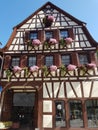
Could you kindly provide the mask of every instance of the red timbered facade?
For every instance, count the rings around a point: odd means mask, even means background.
[[[97,47],[97,43],[92,37],[86,27],[85,23],[77,19],[53,4],[48,2],[40,8],[26,19],[18,25],[13,28],[12,34],[8,42],[5,47],[0,50],[1,57],[0,62],[1,68],[1,72],[0,85],[2,86],[1,99],[0,117],[2,121],[16,121],[16,120],[20,123],[20,127],[27,124],[34,129],[37,128],[41,130],[95,130],[98,126],[98,81],[97,58],[96,53]]]

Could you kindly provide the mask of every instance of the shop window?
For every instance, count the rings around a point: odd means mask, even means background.
[[[79,54],[79,58],[80,64],[85,64],[89,63],[88,59],[88,55],[86,54]]]
[[[28,59],[28,65],[29,67],[32,66],[36,65],[36,57],[34,56],[30,56]]]
[[[61,39],[69,37],[68,30],[60,30],[60,37]]]
[[[31,40],[36,39],[38,39],[38,33],[36,32],[30,32],[30,38]]]
[[[71,59],[70,55],[62,55],[61,57],[61,61],[63,65],[69,65],[71,63]]]
[[[69,109],[70,123],[70,127],[79,127],[79,128],[83,127],[83,116],[82,109],[82,105],[81,101],[76,100],[72,100],[70,101],[69,102]]]
[[[66,126],[65,113],[65,108],[64,101],[55,101],[55,127],[65,127]]]
[[[54,65],[53,64],[53,56],[46,56],[45,59],[45,65],[48,66]]]
[[[11,66],[19,66],[20,58],[18,57],[13,57],[12,59]]]
[[[53,32],[51,31],[47,31],[46,30],[45,35],[46,40],[52,38],[53,38]]]
[[[87,114],[88,122],[88,127],[90,128],[94,128],[98,127],[98,100],[87,100],[86,103]]]

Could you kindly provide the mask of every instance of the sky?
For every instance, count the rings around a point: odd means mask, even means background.
[[[98,42],[98,0],[0,0],[1,1],[0,4],[0,41],[2,44],[1,46],[0,44],[0,48],[3,48],[7,43],[13,31],[13,27],[17,25],[27,18],[29,16],[35,12],[38,9],[43,6],[46,2],[50,1],[51,2],[55,5],[62,9],[76,18],[86,23],[86,26],[91,35],[94,39],[94,40]]]

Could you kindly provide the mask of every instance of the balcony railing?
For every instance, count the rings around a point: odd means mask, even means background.
[[[32,71],[32,73],[28,67],[22,68],[22,70],[18,72],[19,71],[13,72],[15,71],[10,71],[9,69],[5,70],[3,70],[1,77],[1,81],[10,81],[25,80],[23,81],[27,80],[29,81],[33,80],[37,81],[38,80],[45,80],[49,78],[56,79],[56,78],[60,79],[61,78],[66,79],[64,78],[69,79],[81,79],[85,77],[89,79],[93,79],[94,77],[98,78],[98,68],[96,67],[92,68],[86,67],[77,67],[73,70],[68,70],[68,68],[64,67],[66,68],[62,67],[59,67],[55,70],[51,71],[50,68],[49,68],[45,66],[44,66],[40,68],[39,67],[37,71]]]

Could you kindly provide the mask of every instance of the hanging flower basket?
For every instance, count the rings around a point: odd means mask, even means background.
[[[50,66],[50,71],[52,72],[57,70],[57,66],[53,65]]]
[[[52,16],[48,15],[50,16],[46,16],[43,18],[43,22],[45,26],[46,27],[47,27],[51,26],[54,20],[54,16]]]
[[[30,68],[30,72],[38,72],[39,68],[38,66],[31,66]]]
[[[35,46],[39,46],[41,44],[40,40],[36,39],[35,38],[32,42],[32,45]]]
[[[76,66],[71,64],[70,63],[67,67],[68,71],[72,71],[76,69]]]

